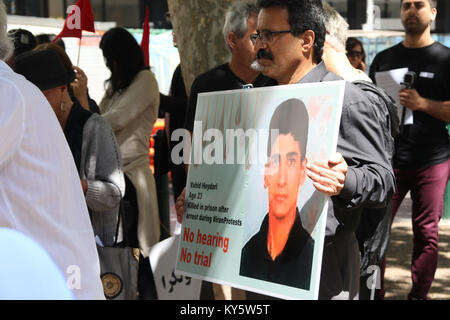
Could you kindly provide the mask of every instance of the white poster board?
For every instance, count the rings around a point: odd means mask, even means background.
[[[175,235],[157,244],[150,249],[149,258],[154,278],[154,280],[159,300],[199,300],[202,281],[187,276],[179,275],[175,270],[175,264],[177,256],[178,245],[180,235]]]

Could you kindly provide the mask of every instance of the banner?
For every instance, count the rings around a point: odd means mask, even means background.
[[[90,0],[78,0],[74,5],[70,6],[67,10],[68,15],[65,21],[62,31],[57,35],[53,41],[54,42],[59,38],[67,37],[71,37],[82,38],[82,29],[91,32],[95,32],[95,22],[91,5]]]
[[[284,299],[317,299],[318,295],[328,199],[325,195],[316,191],[306,174],[306,161],[329,160],[336,151],[345,83],[344,81],[271,87],[200,94],[198,99],[191,154],[186,197],[186,206],[180,238],[176,270],[181,274]]]

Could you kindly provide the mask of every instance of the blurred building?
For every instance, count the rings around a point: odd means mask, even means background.
[[[90,0],[96,21],[114,21],[118,25],[130,28],[140,28],[145,18],[145,5],[150,7],[150,19],[152,27],[158,29],[170,29],[171,25],[166,15],[168,11],[167,0]],[[348,21],[351,29],[403,30],[399,18],[400,0],[329,0],[328,2],[340,12]],[[16,15],[44,17],[65,18],[67,7],[74,4],[77,0],[4,0],[9,14]],[[432,30],[438,33],[450,33],[450,0],[438,0],[438,9],[440,13],[437,21]]]
[[[170,30],[163,30],[172,28],[167,14],[168,10],[167,0],[90,0],[94,12],[97,34],[85,37],[82,46],[80,66],[84,67],[89,74],[92,94],[96,100],[100,99],[104,90],[104,81],[108,76],[108,71],[104,65],[101,51],[97,48],[102,32],[116,25],[126,27],[131,31],[139,42],[142,37],[142,27],[145,17],[145,6],[149,6],[152,31],[150,46],[151,66],[157,77],[162,92],[167,94],[173,70],[179,62],[178,50],[172,46],[172,38]],[[401,0],[326,0],[349,22],[350,28],[349,36],[358,37],[363,43],[367,56],[366,64],[370,65],[375,55],[382,50],[403,40],[403,27],[400,21],[400,6]],[[22,27],[28,29],[34,33],[52,33],[57,34],[61,30],[68,7],[76,3],[76,0],[3,0],[7,6],[9,29]],[[433,37],[445,45],[450,47],[450,0],[438,0],[438,20],[432,25]],[[72,38],[65,38],[68,53],[73,61],[78,61],[78,42]]]
[[[148,4],[150,11],[150,20],[152,28],[163,29],[171,29],[170,23],[166,17],[168,10],[167,0],[90,0],[96,21],[114,21],[118,25],[130,28],[141,28],[145,18],[145,8]],[[13,15],[59,18],[65,19],[66,15],[66,11],[69,6],[75,4],[77,0],[4,0],[6,5],[8,14]]]

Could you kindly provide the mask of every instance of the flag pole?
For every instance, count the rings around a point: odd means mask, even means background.
[[[81,44],[82,39],[80,37],[79,42],[78,53],[77,62],[76,66],[79,67],[80,54]]]
[[[141,43],[140,45],[144,55],[145,62],[147,67],[149,66],[149,50],[150,38],[149,17],[149,6],[146,6],[146,15],[143,27],[143,33]]]

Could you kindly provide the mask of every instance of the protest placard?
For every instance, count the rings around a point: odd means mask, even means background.
[[[200,94],[198,99],[192,144],[186,196],[186,211],[184,215],[177,260],[177,272],[194,277],[276,297],[288,299],[317,299],[318,294],[328,198],[316,190],[306,175],[306,161],[329,160],[336,151],[345,82],[344,81],[273,87]]]
[[[158,297],[158,300],[197,300],[200,298],[201,282],[203,281],[188,276],[184,276],[176,273],[174,264],[177,254],[179,239],[180,235],[175,235],[156,244],[150,249],[149,258]]]

